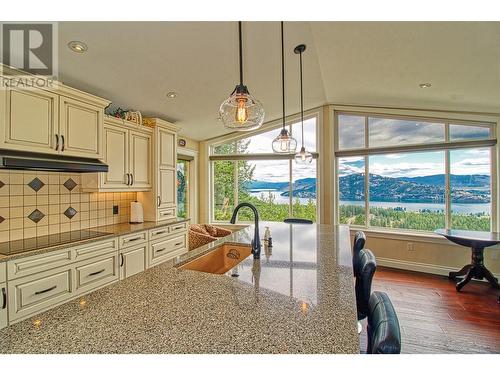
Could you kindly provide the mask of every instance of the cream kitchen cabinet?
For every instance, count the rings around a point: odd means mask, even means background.
[[[8,303],[7,296],[7,284],[5,283],[0,283],[0,329],[1,329],[7,326],[8,322],[7,307]]]
[[[82,187],[83,191],[146,191],[151,189],[152,185],[151,159],[152,149],[152,130],[149,128],[111,117],[106,117],[104,124],[103,137],[104,141],[103,154],[102,160],[108,165],[109,169],[107,173],[92,173],[82,174]]]
[[[138,273],[143,272],[146,268],[146,257],[148,246],[147,242],[140,245],[120,251],[120,280],[122,280]]]
[[[26,89],[8,88],[0,91],[0,148],[19,151],[24,151],[98,159],[102,157],[102,134],[104,109],[110,102],[106,100],[59,83],[45,89]]]
[[[172,124],[160,119],[152,119],[146,118],[145,122],[153,126],[153,149],[152,158],[153,180],[153,188],[148,193],[138,193],[138,200],[144,205],[144,214],[145,220],[154,221],[170,220],[177,216],[177,177],[176,173],[177,151],[177,134],[178,128]]]
[[[59,135],[61,138],[61,144],[60,151],[64,155],[79,157],[89,157],[98,159],[102,157],[102,136],[104,109],[102,106],[63,96],[59,97],[59,108],[60,112],[59,125]]]
[[[46,153],[51,154],[58,154],[59,150],[58,143],[60,142],[59,135],[59,96],[52,92],[41,90],[23,90],[10,88],[5,90],[0,90],[0,142],[2,148],[14,150]]]

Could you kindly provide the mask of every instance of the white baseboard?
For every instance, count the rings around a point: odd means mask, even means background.
[[[432,274],[446,276],[452,271],[457,271],[462,267],[457,267],[459,268],[431,264],[392,259],[388,258],[378,257],[376,259],[378,265],[393,268],[413,271]],[[500,279],[500,274],[494,274],[495,277]]]

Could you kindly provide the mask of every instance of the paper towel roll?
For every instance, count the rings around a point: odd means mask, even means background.
[[[131,202],[130,217],[130,223],[142,223],[144,222],[143,209],[142,203],[135,201]]]

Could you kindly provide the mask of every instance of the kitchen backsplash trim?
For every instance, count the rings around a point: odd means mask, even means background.
[[[136,192],[98,193],[91,193],[81,192],[81,174],[76,173],[3,170],[0,174],[0,242],[4,242],[101,226],[129,222],[130,202],[136,200]],[[117,204],[119,208],[119,214],[113,214],[113,208]]]

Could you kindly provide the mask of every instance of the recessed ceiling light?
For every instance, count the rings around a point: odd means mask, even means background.
[[[419,86],[421,88],[429,88],[433,85],[432,84],[427,82],[425,83],[420,83]]]
[[[87,51],[88,49],[87,45],[84,43],[80,41],[71,41],[68,43],[68,47],[74,52],[79,53],[83,53]]]
[[[179,95],[175,92],[168,92],[166,95],[167,97],[172,99],[177,97]]]

